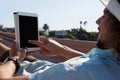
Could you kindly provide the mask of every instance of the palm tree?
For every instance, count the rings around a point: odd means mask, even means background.
[[[80,29],[84,26],[85,27],[87,23],[87,21],[82,22],[84,21],[80,21]]]
[[[47,24],[46,24],[44,24],[43,28],[45,31],[50,28],[49,27]]]
[[[45,34],[44,32],[45,36],[47,36],[49,35],[49,30],[48,32],[49,26],[46,24],[44,24],[43,29],[45,30]]]
[[[80,21],[80,30],[82,27],[82,21]]]
[[[85,25],[86,27],[87,21],[84,21],[83,25],[84,23],[84,27]]]

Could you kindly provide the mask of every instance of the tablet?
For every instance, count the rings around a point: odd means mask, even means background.
[[[14,18],[15,30],[16,42],[18,43],[19,47],[20,50],[24,48],[27,48],[27,51],[32,51],[39,50],[39,47],[36,45],[31,44],[27,41],[30,40],[39,40],[39,36],[38,25],[38,18],[37,14],[33,13],[23,12],[14,12]]]

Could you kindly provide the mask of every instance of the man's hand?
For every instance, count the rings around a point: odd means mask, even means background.
[[[37,45],[40,47],[40,51],[38,51],[42,54],[47,55],[61,55],[61,53],[65,52],[64,47],[65,46],[61,44],[50,38],[46,38],[42,41],[29,40],[30,43]]]
[[[26,49],[20,50],[18,48],[18,43],[17,45],[16,41],[14,41],[12,46],[10,50],[10,56],[18,59],[21,61],[25,58],[26,52],[27,52]]]

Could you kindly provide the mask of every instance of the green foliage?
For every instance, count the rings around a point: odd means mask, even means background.
[[[82,28],[78,29],[74,29],[76,28],[72,29],[70,30],[72,31],[67,31],[69,36],[68,38],[73,39],[85,40],[96,41],[97,40],[98,32],[88,32]]]
[[[80,35],[80,39],[83,40],[88,40],[89,38],[87,34],[83,33]]]
[[[88,32],[89,37],[89,41],[90,40],[96,41],[98,36],[98,32]]]
[[[53,37],[54,36],[55,38],[55,31],[50,31],[49,33],[49,37]]]
[[[74,35],[70,34],[69,33],[67,37],[70,39],[76,40],[77,39]]]
[[[88,32],[84,29],[82,28],[82,24],[84,24],[84,27],[86,25],[87,21],[83,22],[85,23],[81,22],[80,23],[80,28],[76,28],[78,29],[74,28],[70,30],[65,30],[67,33],[67,35],[61,36],[63,35],[59,36],[55,35],[55,31],[50,31],[49,33],[49,37],[54,37],[63,38],[67,38],[77,40],[75,39],[82,40],[87,40],[92,41],[96,41],[98,36],[98,32]],[[43,29],[46,30],[50,27],[46,24],[44,24]],[[40,33],[40,35],[43,35],[43,33]]]
[[[39,35],[42,36],[45,34],[41,31],[39,31]]]

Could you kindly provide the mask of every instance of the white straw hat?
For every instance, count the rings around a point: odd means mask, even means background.
[[[100,0],[111,13],[120,21],[120,0]]]

